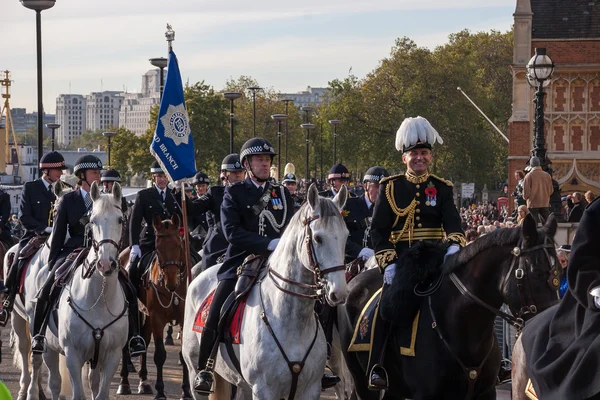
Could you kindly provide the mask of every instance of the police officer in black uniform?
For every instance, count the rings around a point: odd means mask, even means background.
[[[50,309],[61,293],[60,287],[53,287],[55,277],[56,267],[62,264],[70,253],[74,250],[88,245],[85,241],[85,230],[92,207],[92,200],[89,192],[92,183],[100,180],[100,172],[102,168],[102,162],[94,155],[84,155],[77,160],[74,167],[74,175],[79,179],[76,191],[65,194],[59,205],[53,227],[48,266],[50,273],[38,297],[34,315],[33,328],[32,351],[36,353],[43,353],[45,349],[45,338],[43,334],[45,332]],[[138,334],[139,330],[136,296],[120,278],[129,306],[130,331],[129,350],[131,355],[138,355],[145,352],[145,345],[143,340]],[[70,236],[65,243],[67,230]]]
[[[402,266],[395,264],[401,254],[419,241],[447,241],[449,245],[446,255],[454,253],[467,243],[462,229],[461,220],[453,201],[453,184],[430,173],[429,168],[433,158],[431,150],[435,141],[442,143],[442,139],[437,132],[425,118],[417,117],[405,119],[397,133],[396,148],[403,153],[401,158],[408,168],[406,173],[385,178],[380,181],[380,190],[375,206],[371,226],[371,234],[377,263],[383,275],[383,298],[388,287],[393,283],[396,272],[403,273]],[[367,371],[369,375],[369,388],[373,390],[385,390],[388,386],[387,373],[383,367],[383,355],[385,350],[389,325],[383,318],[379,318],[375,327],[373,345]],[[409,326],[415,314],[420,303],[412,297],[415,283],[408,276],[401,281],[402,299],[414,299],[405,304],[407,321],[395,321],[397,325]]]
[[[327,179],[330,186],[330,188],[326,190],[319,193],[320,196],[329,198],[333,198],[338,192],[342,185],[349,186],[350,176],[351,176],[347,168],[342,164],[337,164],[330,168]],[[357,197],[349,191],[348,191],[348,197]]]
[[[168,219],[177,214],[182,222],[183,220],[180,206],[168,185],[168,179],[158,162],[154,161],[150,170],[154,184],[149,188],[141,190],[137,193],[130,221],[130,239],[131,247],[129,264],[128,269],[130,278],[136,290],[139,288],[139,280],[144,268],[146,260],[150,258],[151,253],[155,250],[155,234],[152,222],[154,215],[158,215],[162,219]],[[141,258],[145,261],[140,263]],[[145,225],[141,228],[144,221]]]
[[[65,164],[63,156],[57,152],[51,152],[44,155],[40,161],[39,166],[43,173],[42,178],[29,182],[24,185],[19,207],[20,220],[25,232],[20,240],[13,262],[7,274],[7,284],[8,294],[0,312],[0,327],[7,324],[17,290],[19,277],[23,267],[24,261],[19,261],[19,255],[22,248],[34,237],[41,235],[49,235],[52,229],[49,225],[51,213],[55,199],[53,184],[61,184],[60,180]]]
[[[373,214],[373,209],[379,193],[379,183],[381,179],[389,176],[389,172],[381,166],[375,166],[368,169],[363,178],[363,186],[366,192],[359,197],[347,199],[343,212],[343,214],[349,233],[349,237],[346,243],[346,261],[350,262],[360,257],[367,259],[374,255],[372,248],[371,237],[371,221]]]
[[[205,213],[209,228],[206,238],[203,245],[203,255],[201,263],[201,270],[203,271],[210,267],[219,263],[219,259],[224,255],[229,243],[224,235],[221,223],[221,207],[226,187],[232,184],[243,181],[245,176],[245,170],[242,166],[238,154],[233,153],[226,156],[223,160],[221,166],[221,175],[225,186],[211,186],[206,193],[198,198],[193,203],[197,213]]]
[[[299,194],[297,190],[297,179],[295,173],[295,167],[293,163],[288,163],[285,167],[283,181],[282,179],[282,184],[287,188],[291,195],[294,202],[295,210],[296,212],[305,201],[304,197]]]
[[[196,213],[192,216],[188,216],[188,224],[191,236],[198,243],[194,247],[196,251],[200,251],[202,247],[202,244],[206,237],[209,229],[209,226],[207,220],[206,211]],[[197,172],[192,183],[194,186],[195,196],[194,201],[204,196],[207,192],[210,181],[208,175],[203,172]]]
[[[294,212],[291,196],[285,187],[269,181],[272,159],[276,154],[270,143],[262,138],[254,138],[249,140],[242,146],[240,159],[249,174],[244,181],[226,187],[221,208],[221,222],[225,236],[229,242],[225,260],[219,271],[218,277],[219,283],[215,292],[207,319],[202,333],[198,365],[200,370],[194,382],[194,389],[197,393],[206,395],[212,391],[213,376],[212,371],[214,362],[211,358],[211,353],[218,338],[217,328],[221,308],[226,299],[234,290],[237,278],[236,271],[246,257],[251,254],[267,256],[276,248],[279,238]]]
[[[114,169],[107,169],[101,173],[100,181],[103,186],[103,193],[112,193],[112,189],[115,182],[121,183],[121,179],[120,175],[118,171]],[[121,202],[121,209],[124,215],[127,211],[128,206],[127,205],[127,201],[123,195]]]

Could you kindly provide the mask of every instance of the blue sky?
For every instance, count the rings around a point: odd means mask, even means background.
[[[433,48],[446,42],[448,34],[467,28],[473,31],[508,30],[512,26],[515,0],[305,0],[296,3],[271,0],[231,0],[224,2],[201,0],[57,0],[55,7],[42,13],[44,84],[44,106],[47,113],[54,113],[57,94],[69,92],[83,94],[101,90],[101,80],[104,90],[140,91],[141,75],[151,68],[148,58],[166,56],[167,47],[164,35],[166,23],[171,23],[176,33],[174,49],[178,57],[183,80],[193,82],[203,80],[219,91],[227,79],[246,75],[254,77],[264,87],[271,87],[280,92],[297,92],[309,86],[326,86],[328,81],[347,76],[349,69],[357,76],[363,77],[377,66],[379,61],[388,55],[396,37],[408,36],[419,45]],[[26,107],[30,112],[36,110],[35,13],[23,7],[18,0],[4,0],[0,17],[0,70],[10,70],[12,82],[11,107]]]

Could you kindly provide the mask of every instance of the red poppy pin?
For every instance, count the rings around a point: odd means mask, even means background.
[[[437,190],[433,183],[429,182],[428,186],[425,188],[424,192],[426,196],[426,205],[429,206],[436,206],[437,202]]]
[[[347,217],[350,213],[350,211],[348,210],[343,210],[342,209],[341,214],[343,217]]]

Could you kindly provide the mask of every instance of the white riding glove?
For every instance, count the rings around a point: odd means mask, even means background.
[[[268,245],[268,248],[266,248],[270,251],[274,251],[276,248],[278,244],[280,239],[278,238],[274,239],[272,239]]]
[[[447,257],[459,251],[460,250],[460,246],[457,244],[453,244],[449,246],[446,253],[444,257],[444,262],[445,262]]]
[[[396,273],[396,263],[392,263],[385,268],[383,278],[384,284],[391,285],[394,277]]]
[[[600,286],[596,286],[598,287],[594,287],[590,292],[590,296],[591,294],[594,298],[594,302],[596,307],[600,309]]]
[[[130,252],[130,256],[129,258],[130,262],[134,261],[136,258],[140,258],[141,256],[141,251],[139,245],[133,245],[131,248]]]
[[[44,232],[50,234],[52,231],[52,227],[46,227],[44,230]]]
[[[361,257],[366,260],[373,256],[375,251],[369,248],[365,247],[360,251],[358,256],[359,258]]]

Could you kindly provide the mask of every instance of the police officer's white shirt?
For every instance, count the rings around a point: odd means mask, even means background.
[[[367,208],[371,208],[372,203],[373,204],[368,198],[369,197],[365,195],[365,202],[367,206]]]
[[[82,197],[84,199],[84,203],[88,192],[81,187],[79,187],[80,191],[81,191]]]
[[[260,188],[263,190],[264,190],[266,183],[264,183],[261,185],[256,182],[255,181],[251,179],[252,182],[257,189]]]
[[[42,178],[42,181],[44,185],[46,190],[48,190],[49,187],[52,187],[52,184],[46,181],[46,179]]]
[[[155,185],[155,187],[157,190],[159,195],[161,195],[162,192],[162,200],[165,201],[166,195],[166,189],[167,191],[168,187],[163,188],[165,189],[160,189],[159,187]]]

